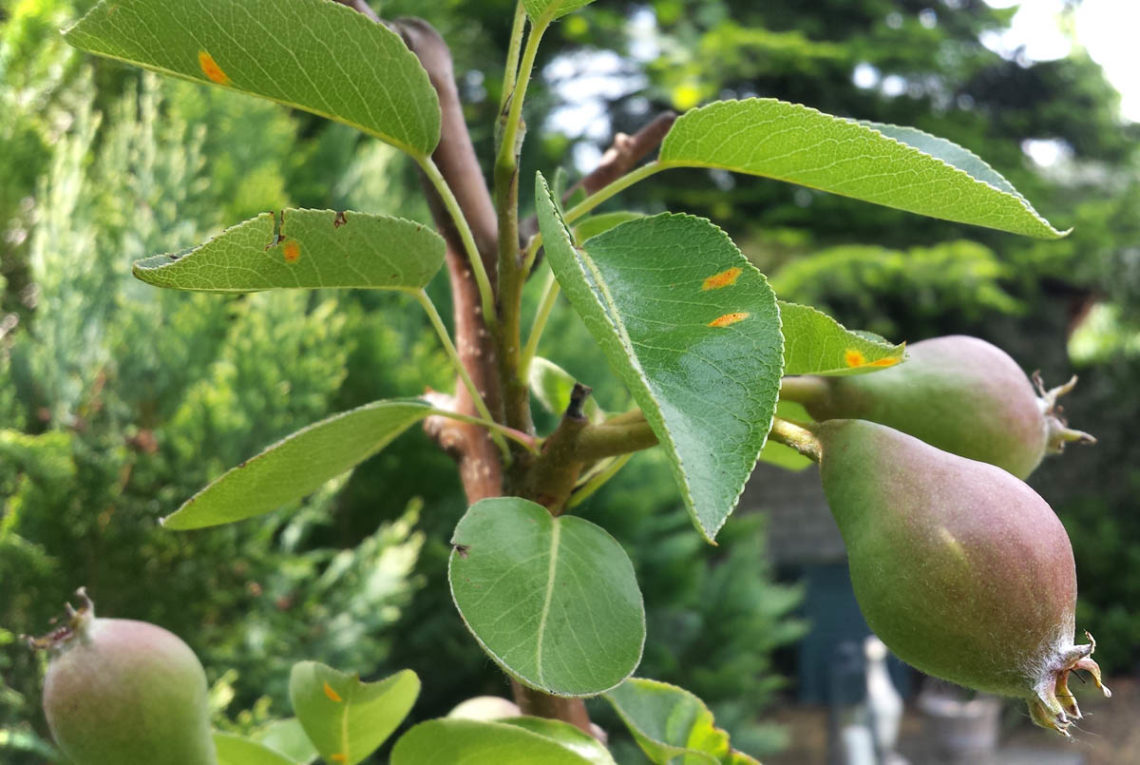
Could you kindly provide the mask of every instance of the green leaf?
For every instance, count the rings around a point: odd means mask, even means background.
[[[731,749],[727,732],[715,727],[713,715],[700,699],[684,689],[662,682],[640,678],[632,678],[604,695],[631,732],[639,745],[652,762],[663,765],[675,762],[674,758],[683,757],[685,765],[758,764],[754,759]]]
[[[136,262],[132,271],[137,278],[155,286],[186,290],[222,292],[244,292],[277,288],[341,288],[418,289],[424,287],[442,266],[446,247],[443,238],[422,224],[393,217],[353,212],[339,213],[329,210],[288,209],[281,212],[280,227],[274,213],[265,213],[228,229],[206,243],[186,251],[150,257]]]
[[[535,25],[546,24],[553,20],[560,18],[593,2],[595,0],[523,0],[524,7]]]
[[[535,396],[545,409],[553,414],[560,415],[565,412],[570,402],[571,393],[576,382],[575,378],[559,366],[541,356],[532,359],[529,374],[529,385]],[[583,406],[583,412],[591,422],[596,423],[605,419],[605,414],[591,395]]]
[[[412,670],[404,670],[382,680],[371,683],[361,682],[358,676],[346,674],[320,663],[305,660],[293,666],[290,679],[289,690],[292,706],[305,731],[322,758],[331,763],[354,765],[365,759],[385,741],[404,719],[412,707],[420,691],[420,681]]]
[[[812,460],[789,447],[776,441],[769,439],[765,445],[760,455],[760,460],[794,472],[800,471],[814,464]],[[798,423],[810,423],[814,421],[800,403],[782,400],[776,406],[776,416]]]
[[[584,242],[589,239],[611,229],[622,223],[637,219],[647,217],[642,213],[623,211],[588,216],[577,223],[573,226],[574,237],[578,241]]]
[[[577,754],[593,765],[614,765],[614,760],[604,745],[594,737],[584,732],[575,726],[558,720],[529,716],[500,719],[499,723],[515,726],[538,734],[558,743]]]
[[[932,135],[916,128],[868,121],[859,121],[859,123],[943,161],[966,172],[974,178],[1009,194],[1021,197],[1012,184],[981,158],[967,149],[946,139]]]
[[[819,375],[845,375],[867,373],[893,366],[904,359],[906,343],[894,345],[874,336],[848,330],[829,316],[811,307],[779,300],[782,329],[784,337],[784,375],[814,374]]]
[[[300,765],[307,765],[316,759],[319,754],[305,733],[300,721],[294,717],[280,720],[274,720],[254,733],[252,737],[255,741],[288,757],[291,761]]]
[[[1046,239],[1064,237],[1003,179],[968,150],[912,129],[864,124],[828,115],[805,106],[768,99],[717,102],[687,112],[676,121],[661,146],[660,161],[666,167],[689,166],[710,167],[763,176],[919,214]]]
[[[397,33],[340,4],[321,0],[103,0],[64,35],[67,41],[80,49],[194,81],[222,85],[346,123],[395,146],[420,159],[428,157],[439,143],[440,111],[437,94],[421,64]]]
[[[259,743],[231,734],[219,732],[214,732],[213,736],[217,751],[218,765],[296,765],[295,761]]]
[[[416,725],[396,742],[390,760],[391,765],[524,765],[592,765],[592,761],[554,740],[515,725],[450,718],[432,720]]]
[[[783,351],[776,300],[764,276],[751,265],[722,231],[705,219],[667,214],[626,222],[576,247],[541,175],[536,188],[538,216],[549,262],[567,297],[639,405],[668,455],[685,503],[704,537],[711,541],[734,508],[767,437],[778,393]]]
[[[618,685],[635,670],[640,661],[645,637],[644,607],[632,564],[622,547],[601,528],[579,517],[567,516],[554,517],[541,505],[519,498],[486,499],[470,507],[455,529],[448,573],[452,596],[466,624],[491,658],[522,683],[556,695],[580,696],[596,694]]]
[[[327,481],[339,475],[376,453],[413,424],[427,417],[434,410],[426,402],[412,399],[375,402],[331,417],[299,430],[224,474],[186,502],[176,512],[161,520],[166,528],[178,530],[194,529],[233,522],[268,512],[314,491]]]

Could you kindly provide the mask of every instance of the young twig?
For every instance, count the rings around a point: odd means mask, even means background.
[[[813,461],[819,463],[821,456],[821,447],[819,441],[811,430],[802,426],[775,416],[769,435],[770,439],[790,447]]]

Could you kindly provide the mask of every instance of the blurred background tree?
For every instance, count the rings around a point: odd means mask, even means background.
[[[42,631],[76,585],[89,585],[103,613],[160,622],[193,644],[216,682],[220,724],[247,726],[286,710],[284,687],[291,662],[310,657],[370,676],[412,667],[425,681],[414,719],[440,715],[467,695],[506,693],[504,678],[469,638],[451,606],[444,575],[450,532],[464,507],[450,463],[418,432],[297,507],[230,527],[189,534],[165,534],[154,522],[227,467],[298,426],[367,401],[451,385],[446,363],[418,313],[389,295],[334,293],[221,297],[165,293],[132,281],[131,260],[186,247],[261,211],[290,205],[381,211],[429,222],[413,169],[398,153],[345,129],[265,103],[78,56],[56,34],[94,3],[89,0],[0,0],[0,672],[0,751],[6,762],[42,762],[36,662],[14,639],[20,633]],[[900,213],[785,185],[700,171],[674,171],[624,194],[621,204],[648,211],[687,210],[716,219],[787,297],[819,305],[850,325],[908,341],[956,331],[987,337],[1057,382],[1079,364],[1083,385],[1068,403],[1075,424],[1100,436],[1102,446],[1048,463],[1033,480],[1067,522],[1081,569],[1081,624],[1092,629],[1108,672],[1131,670],[1140,640],[1140,575],[1140,522],[1130,508],[1140,481],[1138,444],[1125,427],[1137,419],[1140,167],[1135,149],[1140,129],[1119,119],[1117,94],[1084,50],[1047,63],[998,55],[981,42],[1005,29],[1014,13],[974,0],[887,0],[749,3],[742,0],[604,1],[553,27],[541,55],[522,173],[562,166],[573,176],[590,170],[616,131],[632,131],[659,112],[723,97],[775,96],[843,116],[914,125],[968,146],[999,169],[1051,219],[1076,229],[1061,243],[1038,243]],[[644,453],[582,510],[630,548],[646,598],[651,633],[641,674],[682,684],[708,701],[739,747],[759,755],[779,747],[781,733],[761,720],[790,667],[775,664],[771,653],[804,633],[794,614],[800,589],[776,582],[764,553],[762,517],[734,518],[714,551],[693,536],[663,461]],[[513,2],[390,1],[381,12],[425,16],[449,40],[478,151],[489,159]],[[590,385],[605,408],[620,411],[629,402],[576,318],[558,310],[543,345],[553,360]],[[1046,167],[1032,158],[1044,146],[1062,159]]]

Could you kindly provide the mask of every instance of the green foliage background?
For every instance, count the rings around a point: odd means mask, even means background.
[[[466,695],[507,693],[503,679],[458,623],[443,581],[448,537],[464,507],[450,461],[416,431],[329,490],[264,519],[192,534],[163,533],[154,522],[212,477],[278,437],[327,414],[379,398],[449,388],[452,376],[420,313],[396,296],[352,293],[192,295],[155,290],[130,279],[131,260],[201,242],[221,227],[287,205],[375,210],[430,222],[410,163],[383,145],[277,106],[80,57],[56,33],[93,3],[88,0],[2,0],[0,9],[0,509],[0,757],[17,763],[49,756],[38,711],[38,665],[15,635],[42,631],[76,585],[87,584],[103,613],[158,622],[189,640],[209,668],[221,726],[246,729],[286,710],[284,687],[291,662],[308,657],[370,676],[411,667],[425,680],[416,718],[442,714]],[[1102,445],[1049,462],[1033,479],[1066,521],[1076,549],[1082,588],[1080,623],[1095,633],[1106,670],[1127,670],[1137,661],[1139,578],[1118,575],[1136,568],[1140,536],[1130,503],[1140,485],[1135,439],[1123,429],[1137,411],[1138,175],[1136,126],[1116,121],[1116,96],[1086,53],[1043,64],[1004,60],[978,43],[978,34],[1007,24],[1011,13],[969,0],[929,7],[907,0],[748,3],[741,0],[656,0],[646,3],[602,2],[553,26],[539,62],[591,66],[590,52],[608,47],[625,54],[620,88],[597,99],[613,130],[632,131],[660,108],[685,108],[716,97],[777,96],[841,115],[914,125],[968,146],[1004,173],[1047,217],[1077,230],[1060,243],[1041,243],[925,219],[766,181],[679,170],[625,193],[624,205],[707,214],[730,231],[785,298],[816,304],[846,323],[902,341],[959,331],[989,337],[1053,382],[1081,363],[1082,384],[1067,406],[1075,426],[1097,433]],[[779,746],[780,732],[758,720],[782,682],[771,656],[806,628],[792,617],[799,589],[775,583],[763,551],[763,516],[735,517],[713,552],[693,534],[662,458],[644,453],[581,511],[628,547],[646,596],[650,639],[640,674],[680,684],[704,698],[744,751],[763,753]],[[392,0],[383,13],[424,15],[451,41],[477,147],[488,158],[512,3]],[[620,411],[629,401],[579,323],[561,306],[547,329],[549,356],[593,387],[604,408]],[[561,166],[574,173],[574,153],[609,136],[567,137],[542,120],[564,97],[556,82],[533,88],[522,177]],[[1020,150],[1024,138],[1057,138],[1072,148],[1073,163],[1044,174]],[[902,96],[852,85],[852,70],[861,62],[906,81]],[[629,15],[652,13],[654,45],[638,48]],[[1086,314],[1096,317],[1078,329],[1068,358],[1066,337]],[[446,316],[446,297],[437,281],[433,294]]]

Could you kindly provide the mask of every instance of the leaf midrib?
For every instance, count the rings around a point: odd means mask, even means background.
[[[539,682],[545,684],[543,669],[543,647],[546,630],[546,625],[552,602],[559,555],[559,545],[562,525],[559,519],[555,518],[552,525],[551,540],[551,549],[549,558],[547,584],[537,632],[536,649],[536,676]]]

